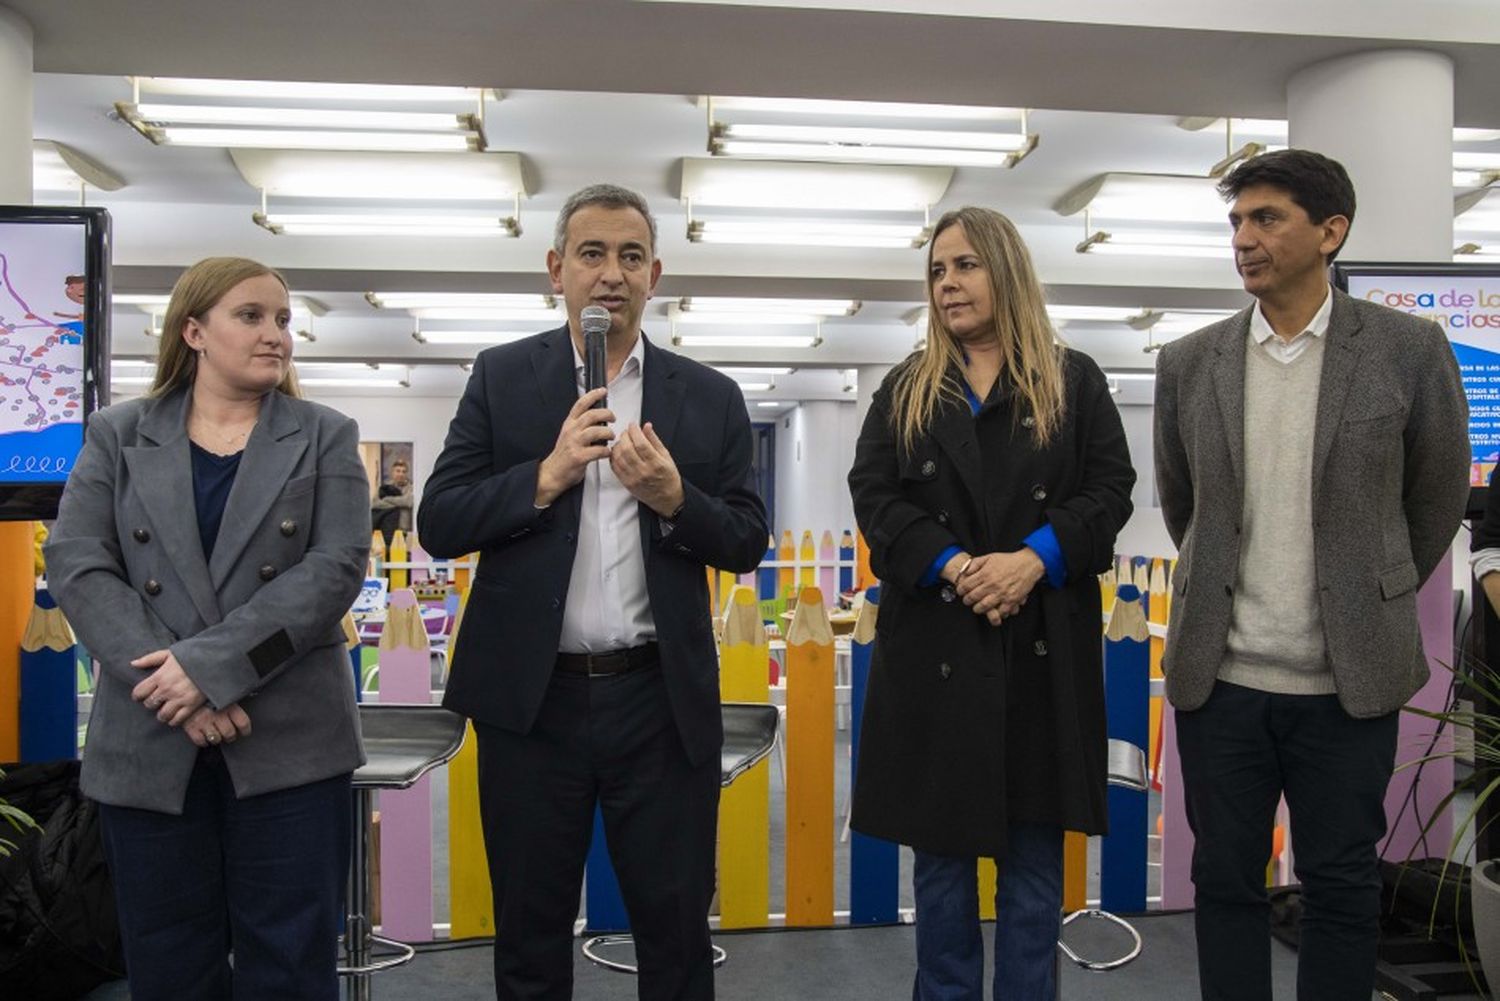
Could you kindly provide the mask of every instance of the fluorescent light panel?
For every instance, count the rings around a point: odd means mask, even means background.
[[[470,134],[250,128],[169,127],[159,129],[163,142],[170,145],[226,148],[247,147],[253,148],[459,152],[473,148]]]
[[[548,295],[513,293],[473,293],[376,291],[366,293],[365,297],[374,307],[390,309],[439,308],[475,308],[543,310],[552,310],[556,304],[555,298]]]
[[[466,151],[452,153],[261,149],[230,149],[230,156],[245,183],[271,197],[350,199],[398,199],[404,201],[473,201],[511,204],[517,195],[526,194],[519,156],[514,153],[489,152],[477,157]]]
[[[861,306],[860,300],[836,299],[768,298],[738,297],[687,296],[679,299],[677,306],[685,313],[773,313],[784,312],[802,315],[839,316],[854,315]]]
[[[806,221],[800,220],[696,220],[689,228],[688,238],[692,242],[764,245],[783,245],[909,249],[922,246],[929,236],[926,227],[914,224],[894,224]]]
[[[1110,322],[1125,322],[1141,315],[1145,310],[1140,307],[1098,306],[1088,305],[1048,304],[1046,310],[1050,318],[1055,321]]]
[[[142,93],[188,96],[333,101],[360,101],[398,103],[450,103],[477,100],[484,93],[481,89],[446,86],[426,86],[205,79],[165,77],[134,77]]]
[[[915,146],[870,146],[838,144],[760,142],[724,139],[714,141],[712,149],[716,154],[732,157],[786,158],[835,162],[884,163],[986,167],[1002,167],[1007,165],[1014,153],[969,149],[940,149]]]
[[[514,219],[504,219],[488,214],[480,216],[403,214],[338,214],[274,212],[253,214],[257,224],[276,233],[289,235],[422,236],[515,237],[521,232]]]
[[[821,342],[821,338],[815,335],[733,335],[711,334],[682,334],[674,337],[674,344],[686,347],[745,347],[768,348],[814,348]]]
[[[440,345],[492,345],[512,342],[531,335],[538,331],[500,331],[490,330],[480,331],[468,330],[462,331],[422,329],[414,335],[426,343]]]
[[[941,120],[1019,120],[1022,116],[1022,109],[996,107],[867,101],[723,96],[710,97],[716,110],[765,112],[779,114],[890,118],[910,118],[924,121]]]
[[[407,388],[410,383],[406,380],[391,378],[326,378],[318,377],[304,378],[299,375],[299,384],[306,387],[345,388]]]
[[[176,105],[144,103],[136,106],[136,112],[143,121],[160,126],[192,125],[349,130],[353,129],[391,131],[434,132],[471,132],[470,116],[433,112],[402,112],[398,111],[207,105]]]
[[[793,367],[739,366],[718,365],[713,367],[718,371],[732,377],[736,375],[752,375],[781,376],[788,375],[795,371]]]
[[[422,320],[537,323],[556,324],[565,318],[561,309],[527,308],[523,306],[457,306],[453,307],[430,307],[410,308],[409,313]]]

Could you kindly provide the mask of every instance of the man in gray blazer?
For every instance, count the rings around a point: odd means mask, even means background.
[[[1288,800],[1303,899],[1297,996],[1304,1001],[1369,1000],[1376,956],[1380,885],[1376,847],[1386,831],[1382,800],[1394,765],[1398,709],[1428,678],[1416,613],[1416,591],[1441,560],[1462,518],[1468,490],[1467,408],[1454,355],[1436,324],[1350,297],[1330,287],[1326,269],[1343,244],[1355,211],[1354,189],[1341,165],[1312,151],[1286,150],[1248,160],[1218,185],[1227,201],[1237,270],[1255,305],[1165,347],[1157,363],[1154,459],[1164,520],[1179,552],[1164,665],[1168,697],[1175,709],[1188,818],[1196,838],[1192,868],[1201,989],[1204,999],[1271,999],[1268,904],[1264,880],[1278,798]]]

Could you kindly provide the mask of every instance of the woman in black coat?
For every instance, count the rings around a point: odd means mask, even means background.
[[[978,919],[976,858],[993,857],[999,866],[994,998],[1049,999],[1055,994],[1054,948],[1060,929],[1063,830],[1103,833],[1106,823],[1106,733],[1102,680],[1100,591],[1095,576],[1110,566],[1116,535],[1131,513],[1132,467],[1120,418],[1104,375],[1089,357],[1057,345],[1028,252],[1011,222],[996,212],[970,206],[939,219],[928,254],[929,346],[895,367],[875,395],[860,436],[849,480],[857,519],[883,587],[853,803],[853,828],[914,847],[918,962],[915,1001],[983,1001],[983,959]]]

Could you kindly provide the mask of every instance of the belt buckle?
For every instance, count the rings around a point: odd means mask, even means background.
[[[603,670],[595,670],[596,664],[602,667],[604,662],[611,655],[602,655],[591,652],[585,655],[585,660],[586,676],[591,678],[608,676],[614,672]]]

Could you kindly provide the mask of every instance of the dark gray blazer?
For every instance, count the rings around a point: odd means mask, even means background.
[[[251,736],[221,747],[239,797],[301,785],[352,770],[363,761],[351,670],[340,622],[359,590],[368,558],[370,531],[369,495],[354,421],[330,409],[275,392],[268,395],[244,451],[210,562],[205,560],[198,533],[186,422],[187,392],[134,400],[94,413],[45,552],[50,588],[78,635],[101,666],[82,769],[83,792],[102,802],[179,814],[198,750],[181,730],[163,725],[129,695],[145,674],[129,662],[149,652],[168,647],[214,707],[239,703],[252,720]]]
[[[1373,717],[1397,710],[1429,677],[1416,615],[1416,593],[1449,548],[1466,506],[1470,457],[1465,397],[1454,355],[1438,325],[1334,291],[1316,414],[1311,492],[1316,575],[1328,654],[1341,704],[1352,717]],[[1243,502],[1245,361],[1251,308],[1166,346],[1158,359],[1155,407],[1155,466],[1163,519],[1180,552],[1174,577],[1171,623],[1164,658],[1167,696],[1178,709],[1201,707],[1212,689],[1224,654],[1238,565]]]

